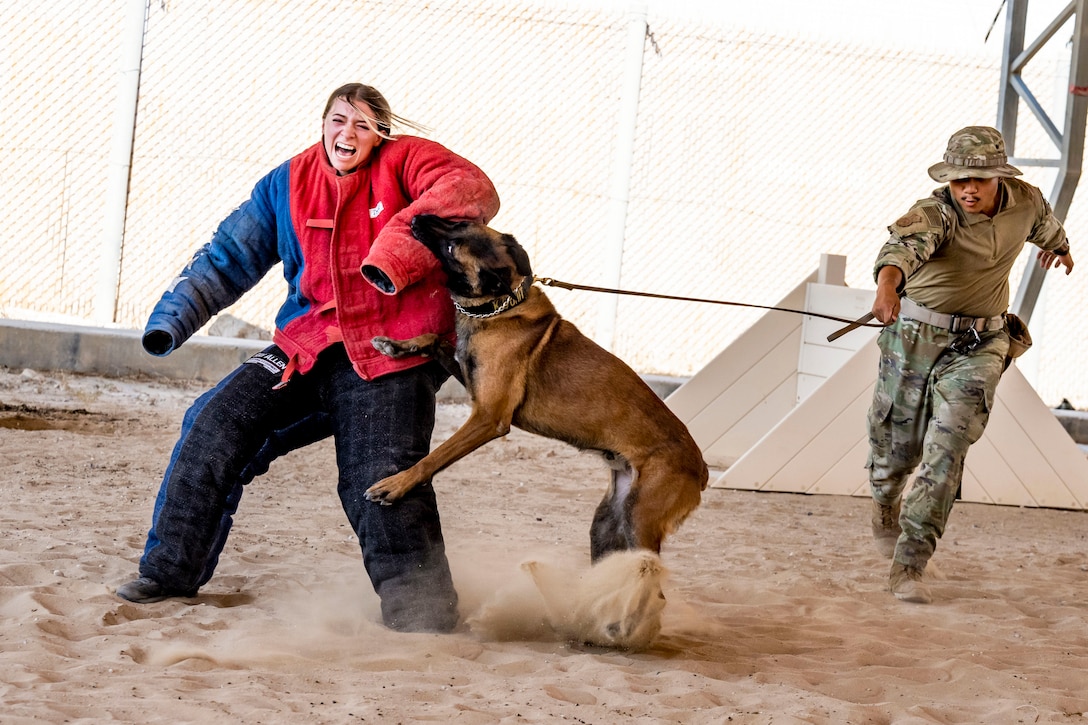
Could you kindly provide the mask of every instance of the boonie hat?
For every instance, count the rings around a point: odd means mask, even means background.
[[[1008,164],[1004,141],[1000,133],[992,127],[978,126],[969,126],[958,131],[950,137],[943,161],[932,166],[927,170],[931,178],[942,183],[957,179],[976,178],[1010,177],[1022,175],[1022,171]]]

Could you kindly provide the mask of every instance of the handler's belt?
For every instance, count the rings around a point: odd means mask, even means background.
[[[901,301],[901,315],[914,320],[946,329],[953,333],[974,329],[977,333],[1001,329],[1004,327],[1004,319],[1002,315],[978,318],[936,312],[915,303],[905,296]]]

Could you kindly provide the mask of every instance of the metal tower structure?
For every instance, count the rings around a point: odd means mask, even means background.
[[[1029,0],[1007,0],[1002,69],[1000,83],[997,128],[1003,134],[1011,163],[1026,166],[1057,167],[1058,173],[1049,200],[1057,219],[1065,220],[1082,172],[1085,135],[1085,121],[1088,114],[1088,25],[1085,18],[1086,0],[1073,0],[1049,23],[1036,40],[1025,47],[1025,27]],[[1059,128],[1047,114],[1021,76],[1022,71],[1032,59],[1072,19],[1072,29],[1068,91],[1063,125]],[[1059,158],[1022,158],[1015,155],[1017,125],[1020,101],[1033,114],[1059,152]],[[1036,264],[1029,264],[1022,279],[1011,311],[1028,321],[1039,296],[1046,272]]]

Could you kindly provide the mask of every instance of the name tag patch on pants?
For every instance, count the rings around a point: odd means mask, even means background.
[[[245,361],[245,364],[254,364],[262,366],[271,373],[278,375],[282,375],[287,365],[287,360],[282,354],[277,351],[264,350],[255,354]]]

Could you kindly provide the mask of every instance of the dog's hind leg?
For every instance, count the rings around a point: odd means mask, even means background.
[[[593,562],[613,551],[628,549],[645,549],[659,554],[664,541],[699,504],[702,490],[707,478],[705,464],[700,458],[689,466],[678,468],[657,458],[646,458],[633,465],[622,456],[606,454],[606,458],[613,470],[613,478],[608,493],[597,508],[591,528],[591,555]]]
[[[591,547],[591,561],[596,562],[609,553],[631,549],[637,547],[630,524],[630,496],[637,473],[624,458],[611,454],[604,455],[612,470],[612,478],[608,491],[596,509],[590,531]]]
[[[641,461],[638,466],[638,479],[629,498],[626,521],[630,528],[634,547],[648,549],[659,553],[665,538],[676,530],[692,511],[698,507],[701,499],[701,491],[707,479],[705,464],[700,457],[686,465],[663,461],[659,457]]]

